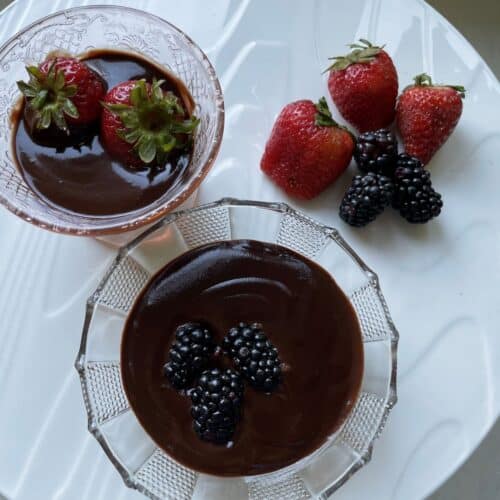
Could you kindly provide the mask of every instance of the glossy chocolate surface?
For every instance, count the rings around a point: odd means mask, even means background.
[[[13,145],[19,170],[30,188],[52,205],[78,214],[101,216],[126,213],[149,205],[183,180],[190,161],[190,152],[174,153],[167,164],[161,167],[137,169],[129,168],[110,157],[103,148],[99,139],[99,123],[83,128],[72,128],[70,141],[64,134],[53,127],[31,137],[22,107],[14,116],[15,124]],[[149,82],[154,78],[166,80],[162,88],[172,91],[181,98],[187,110],[191,113],[193,106],[192,99],[184,85],[179,79],[162,68],[145,59],[130,53],[116,51],[94,50],[81,58],[104,79],[108,90],[123,81],[145,78]]]
[[[223,476],[242,476],[270,472],[291,464],[313,452],[339,427],[354,403],[360,387],[363,369],[363,353],[359,323],[354,310],[348,299],[326,271],[301,255],[276,245],[246,240],[236,240],[206,245],[183,254],[157,273],[138,299],[128,318],[122,341],[121,363],[124,386],[130,403],[141,423],[157,444],[176,460],[198,471]],[[193,431],[189,398],[172,389],[162,373],[177,325],[190,321],[203,321],[211,325],[218,343],[232,326],[241,321],[262,323],[266,333],[279,352],[283,364],[283,383],[269,396],[246,386],[242,419],[239,424],[231,448],[202,442]],[[218,357],[214,365],[232,366],[229,361]]]

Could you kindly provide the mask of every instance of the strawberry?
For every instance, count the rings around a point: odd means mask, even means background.
[[[465,95],[465,90],[463,86],[440,85],[433,85],[430,77],[426,74],[420,74],[414,78],[414,84],[405,89],[399,98],[397,108],[397,124],[407,153],[420,159],[423,164],[427,164],[435,153],[444,143],[452,133],[458,122],[462,112],[462,99]]]
[[[385,128],[391,124],[395,115],[396,100],[398,91],[398,76],[392,60],[382,47],[374,46],[366,40],[360,38],[360,44],[350,44],[352,50],[348,55],[329,58],[335,61],[329,68],[328,88],[333,101],[344,118],[361,132]]]
[[[300,100],[286,105],[278,116],[267,143],[261,162],[261,169],[279,186],[289,195],[306,200],[315,197],[335,181],[348,166],[352,157],[355,141],[351,133],[345,128],[338,125],[333,119],[324,97],[316,104],[309,100]]]
[[[41,129],[48,129],[53,122],[56,127],[69,134],[68,123],[79,125],[86,125],[98,119],[101,112],[100,101],[105,93],[105,85],[102,79],[83,62],[73,57],[57,57],[47,59],[38,66],[30,66],[26,68],[30,78],[28,83],[21,81],[16,83],[26,99],[27,103],[25,116],[31,117],[32,128]]]
[[[149,164],[164,165],[170,152],[175,149],[184,149],[192,140],[192,136],[199,121],[195,116],[188,117],[186,112],[177,96],[170,92],[163,91],[161,87],[164,81],[155,81],[151,84],[143,80],[131,80],[119,84],[110,90],[104,97],[100,139],[107,152],[128,166],[139,167]]]

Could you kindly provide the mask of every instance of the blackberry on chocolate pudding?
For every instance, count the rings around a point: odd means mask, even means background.
[[[296,463],[322,446],[344,421],[357,400],[363,372],[363,347],[359,322],[352,304],[326,270],[293,250],[272,243],[247,240],[214,241],[191,249],[171,261],[154,276],[138,297],[128,317],[121,344],[121,374],[128,401],[143,428],[166,454],[179,463],[196,471],[217,476],[238,477],[269,473]],[[165,328],[161,325],[178,325],[179,318],[191,318],[209,325],[215,341],[221,345],[187,391],[173,390],[162,372],[162,364],[168,361],[168,351],[175,340],[175,328]],[[241,367],[248,348],[237,351],[240,367],[229,356],[233,344],[240,335],[239,321],[253,319],[263,321],[265,332],[255,332],[250,325],[245,335],[254,339],[258,356],[269,339],[279,349],[267,360],[277,368],[281,359],[282,381],[272,394],[253,389],[245,379]],[[235,326],[236,330],[223,347],[223,339]]]
[[[231,441],[235,431],[237,423],[240,419],[244,388],[241,376],[236,372],[230,369],[222,370],[216,368],[202,372],[198,384],[190,393],[192,404],[191,414],[194,420],[193,428],[201,439],[216,444],[226,444]]]
[[[175,334],[176,339],[171,348],[169,354],[169,360],[164,366],[163,371],[173,387],[178,390],[187,388],[207,365],[209,358],[213,353],[215,349],[215,345],[210,330],[205,326],[198,323],[186,323],[177,328]]]
[[[247,381],[256,389],[267,392],[271,392],[277,387],[281,380],[281,364],[276,347],[271,343],[263,331],[261,325],[257,323],[249,324],[243,323],[239,323],[239,325],[230,329],[223,342],[223,348],[227,354],[231,357],[236,367]]]

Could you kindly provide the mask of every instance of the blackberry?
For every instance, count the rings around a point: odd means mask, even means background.
[[[191,414],[194,420],[193,426],[195,431],[202,440],[218,444],[225,444],[232,440],[237,423],[240,419],[244,388],[241,376],[236,372],[230,369],[222,370],[215,368],[203,372],[199,379],[198,385],[190,391],[190,395],[192,403]]]
[[[392,204],[409,223],[425,223],[440,214],[443,204],[441,194],[435,191],[432,185],[430,172],[425,170],[421,162],[416,158],[402,153],[398,158],[394,179],[395,185],[395,193]]]
[[[354,158],[360,170],[364,173],[372,172],[392,177],[395,169],[398,152],[397,141],[394,134],[389,130],[385,129],[381,129],[373,132],[366,132],[360,135],[357,140],[354,152]]]
[[[176,339],[169,352],[169,361],[164,365],[163,372],[175,389],[185,389],[206,366],[210,356],[212,355],[215,349],[215,344],[213,340],[212,335],[208,328],[198,323],[186,323],[177,328],[175,334]]]
[[[369,173],[363,176],[359,175],[354,177],[351,185],[346,192],[339,208],[339,214],[342,219],[351,226],[360,227],[364,226],[371,222],[391,203],[394,190],[394,186],[392,180],[388,177],[373,173]]]
[[[276,388],[281,380],[281,362],[278,356],[278,351],[264,333],[260,324],[256,323],[251,324],[239,323],[239,325],[230,329],[223,341],[223,348],[227,354],[231,357],[236,367],[253,388],[267,392],[270,392]]]

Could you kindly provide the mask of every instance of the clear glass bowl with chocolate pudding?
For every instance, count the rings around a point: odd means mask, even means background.
[[[0,203],[20,217],[43,228],[75,235],[102,236],[132,231],[151,223],[177,208],[187,205],[214,162],[220,146],[224,123],[224,106],[221,88],[213,67],[201,49],[183,32],[163,19],[139,10],[115,6],[88,6],[61,11],[38,21],[24,29],[0,47],[0,100],[2,107],[0,118]],[[28,80],[26,66],[36,66],[57,55],[75,57],[84,63],[101,81],[107,92],[123,81],[144,79],[149,86],[156,80],[161,81],[162,93],[175,96],[187,118],[200,120],[183,149],[173,150],[166,160],[151,166],[126,164],[111,155],[102,138],[102,116],[84,126],[67,120],[70,133],[64,134],[52,124],[40,133],[34,126],[27,98],[23,99],[16,82]],[[148,115],[153,130],[157,118]]]
[[[371,458],[373,443],[381,433],[396,398],[396,353],[398,336],[374,272],[368,268],[335,229],[322,225],[286,205],[224,199],[216,203],[167,215],[121,250],[88,302],[80,350],[76,361],[91,430],[127,484],[153,498],[275,499],[290,498],[327,498]]]

